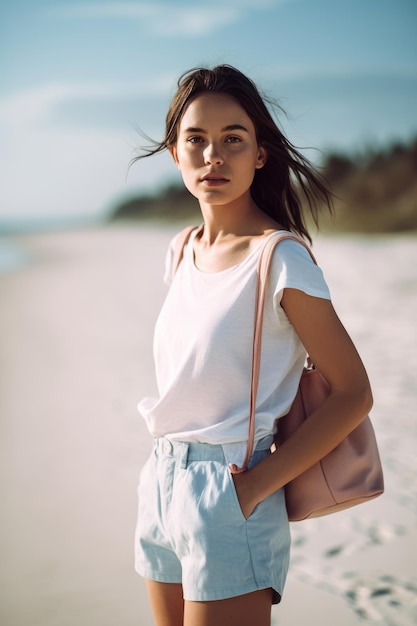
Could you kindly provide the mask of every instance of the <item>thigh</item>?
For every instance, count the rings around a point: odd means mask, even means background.
[[[156,626],[183,626],[183,620],[184,606],[182,585],[175,583],[163,583],[147,579],[146,582],[146,587],[154,619]]]
[[[222,600],[199,602],[185,601],[184,612],[184,626],[231,626],[234,624],[241,626],[270,626],[271,621],[272,589],[264,589],[250,593]]]

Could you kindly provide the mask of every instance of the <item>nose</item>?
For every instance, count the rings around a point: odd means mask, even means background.
[[[204,160],[206,164],[214,164],[218,165],[223,163],[223,158],[217,144],[212,142],[207,145],[204,151]]]

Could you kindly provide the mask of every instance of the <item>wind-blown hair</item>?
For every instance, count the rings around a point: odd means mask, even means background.
[[[254,82],[237,69],[229,65],[219,65],[212,69],[198,68],[187,71],[178,79],[178,89],[171,102],[166,118],[165,137],[161,142],[153,142],[152,147],[145,148],[145,153],[134,158],[132,163],[142,158],[156,154],[170,148],[176,144],[180,123],[189,103],[202,93],[221,93],[233,97],[245,111],[254,125],[258,143],[264,147],[267,153],[266,165],[256,171],[251,187],[251,195],[258,206],[284,228],[295,232],[311,241],[302,211],[302,195],[307,199],[307,204],[316,226],[318,225],[318,206],[321,201],[332,211],[332,195],[322,178],[314,169],[309,160],[304,157],[282,133],[267,107],[267,103],[283,112],[282,108],[267,98],[261,96]]]

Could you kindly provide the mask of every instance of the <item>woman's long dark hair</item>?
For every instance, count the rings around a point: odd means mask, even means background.
[[[145,148],[145,153],[133,159],[132,163],[142,158],[154,155],[175,145],[180,122],[190,102],[202,93],[218,93],[230,95],[239,103],[253,122],[259,144],[265,148],[268,156],[264,167],[256,170],[251,189],[251,195],[258,206],[284,228],[295,232],[311,241],[303,216],[301,195],[304,195],[315,224],[318,225],[318,206],[321,201],[332,211],[332,195],[325,183],[309,161],[298,151],[279,129],[265,103],[282,109],[268,99],[262,97],[253,81],[234,67],[227,65],[220,65],[212,69],[200,68],[187,71],[179,78],[177,92],[173,98],[166,117],[165,138],[160,142],[153,142],[153,147]]]

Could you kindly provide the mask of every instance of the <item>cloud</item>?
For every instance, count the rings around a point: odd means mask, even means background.
[[[18,126],[33,125],[52,116],[57,107],[66,104],[82,104],[89,101],[102,102],[111,102],[115,103],[131,100],[141,101],[160,96],[166,96],[176,81],[176,74],[168,74],[146,80],[141,83],[140,88],[117,82],[89,84],[65,83],[57,83],[47,84],[34,89],[23,90],[12,94],[0,100],[0,121],[12,126]]]
[[[67,85],[54,84],[52,85],[47,85],[41,88],[14,93],[0,101],[0,121],[10,124],[24,125],[33,123],[46,115],[55,104],[70,97],[72,93],[71,87]]]
[[[52,13],[58,17],[77,19],[134,19],[139,21],[151,34],[162,37],[197,37],[206,36],[212,33],[217,29],[239,21],[242,15],[242,8],[237,3],[234,7],[221,4],[214,4],[199,6],[191,6],[156,3],[110,2],[97,4],[74,4],[61,8],[53,9]],[[244,1],[243,7],[247,6]]]
[[[217,29],[238,21],[240,17],[240,11],[227,7],[216,8],[204,7],[197,10],[184,9],[179,13],[173,10],[171,17],[166,20],[162,20],[155,25],[155,34],[162,36],[186,36],[190,37],[205,36],[209,35]]]

